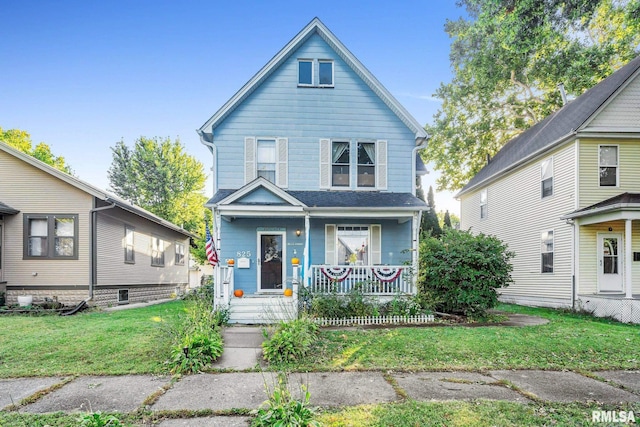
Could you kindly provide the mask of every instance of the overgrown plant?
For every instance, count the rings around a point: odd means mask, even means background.
[[[122,425],[118,418],[113,415],[108,415],[104,414],[99,411],[85,414],[78,418],[79,425],[83,427],[118,427]]]
[[[498,301],[497,289],[507,287],[512,281],[511,275],[512,267],[510,260],[516,255],[507,249],[507,245],[495,237],[482,234],[473,234],[469,231],[461,231],[446,229],[440,239],[431,238],[421,241],[419,278],[418,283],[419,293],[435,300],[435,309],[443,312],[462,314],[473,317],[483,317],[487,310],[494,307]]]
[[[171,373],[191,373],[200,371],[213,362],[223,353],[223,343],[221,333],[221,328],[228,320],[228,309],[221,306],[212,311],[212,302],[207,293],[203,292],[198,296],[192,296],[185,300],[185,314],[180,320],[172,332],[173,341],[169,363]]]
[[[265,340],[262,345],[263,349],[263,357],[270,363],[287,363],[302,359],[308,352],[317,339],[319,328],[311,319],[302,316],[302,318],[279,323],[272,335],[270,336],[266,333]]]
[[[321,426],[315,419],[314,421],[315,414],[309,406],[310,398],[310,394],[306,386],[301,385],[302,398],[298,400],[293,397],[289,389],[286,374],[282,373],[278,375],[278,382],[270,392],[267,386],[268,400],[263,403],[256,413],[251,425],[254,427],[270,427],[274,426],[289,427],[302,427]]]

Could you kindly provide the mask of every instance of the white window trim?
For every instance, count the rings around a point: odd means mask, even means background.
[[[271,140],[275,141],[275,180],[274,184],[282,188],[288,188],[288,138],[275,136],[245,136],[244,155],[244,173],[245,185],[254,180],[258,177],[258,172],[257,168],[258,162],[258,157],[257,148],[258,140]]]
[[[554,160],[553,156],[543,160],[540,164],[540,191],[541,199],[545,199],[553,197],[555,188]],[[551,194],[545,196],[543,190],[543,183],[546,179],[544,178],[544,162],[550,162],[551,176],[547,179],[551,179]]]
[[[343,138],[320,138],[319,143],[319,188],[340,191],[373,191],[386,190],[388,181],[388,167],[387,140],[374,140],[367,138],[363,139]],[[376,159],[374,164],[375,170],[375,185],[372,187],[362,187],[358,186],[357,179],[358,166],[357,157],[357,143],[371,143],[375,144]],[[333,186],[333,142],[345,142],[349,144],[349,186]]]
[[[124,264],[136,264],[135,249],[135,227],[131,226],[132,225],[125,224],[124,247]],[[131,239],[132,259],[130,260],[127,259],[127,250],[128,246],[127,237],[127,233],[129,230],[131,233]]]
[[[488,189],[484,188],[486,189],[481,190],[480,195],[480,219],[483,220],[487,219],[488,215]],[[483,207],[485,208],[484,211],[484,215],[483,212]],[[483,194],[484,196],[484,203],[483,200]]]
[[[151,245],[150,249],[151,261],[151,266],[156,267],[164,267],[166,263],[165,254],[166,250],[164,241],[160,236],[151,235]],[[159,255],[160,262],[154,262],[154,251],[156,248]],[[158,244],[157,249],[155,246],[156,240]]]
[[[353,190],[352,185],[352,168],[353,158],[352,141],[349,139],[334,138],[336,139],[330,139],[329,148],[329,185],[331,189],[339,191],[341,190],[346,191]],[[333,156],[333,143],[347,143],[349,152],[349,161],[347,165],[348,169],[348,185],[344,186],[335,186],[333,183],[333,169],[334,163],[332,158]]]
[[[322,87],[329,88],[335,87],[335,71],[334,60],[330,59],[320,59],[317,61],[318,67],[318,87]],[[327,63],[331,64],[331,84],[321,84],[320,81],[320,64],[323,63]]]
[[[175,242],[175,248],[174,261],[175,265],[183,266],[185,265],[186,255],[185,244],[182,242]],[[178,263],[178,255],[181,255],[182,259],[182,261]],[[181,252],[177,249],[182,248]]]
[[[325,264],[332,265],[340,265],[338,258],[338,229],[341,227],[367,227],[369,236],[368,237],[369,244],[368,265],[380,265],[382,262],[382,224],[367,224],[369,223],[351,224],[342,223],[340,224],[325,224]]]
[[[316,76],[315,69],[315,60],[310,58],[298,58],[297,63],[298,68],[297,69],[297,83],[298,87],[315,87],[315,74]],[[311,64],[311,82],[310,84],[304,83],[300,83],[300,63],[302,62],[310,62]]]
[[[598,144],[598,157],[597,172],[598,188],[620,188],[620,146],[617,144]],[[616,182],[615,186],[605,186],[601,185],[600,180],[600,167],[601,169],[600,155],[601,147],[616,147],[617,161],[615,168],[616,168]],[[611,165],[607,167],[612,167]]]
[[[555,271],[555,232],[554,228],[549,230],[545,230],[540,232],[540,273],[543,274],[553,274]],[[552,271],[547,272],[543,271],[543,262],[542,255],[549,253],[553,254],[553,258]],[[548,233],[551,232],[552,234],[551,238],[551,242],[553,250],[551,251],[542,251],[542,245],[543,241],[542,237],[544,233]]]

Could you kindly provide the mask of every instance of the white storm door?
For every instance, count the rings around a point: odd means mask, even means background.
[[[622,251],[623,247],[621,234],[598,234],[598,285],[599,291],[610,292],[622,292],[623,288],[623,280],[622,273],[623,269],[622,258]]]
[[[285,249],[285,232],[274,232],[272,231],[264,232],[258,231],[258,258],[257,279],[259,292],[275,292],[282,291],[286,276],[285,272],[286,264],[284,261],[286,256]]]

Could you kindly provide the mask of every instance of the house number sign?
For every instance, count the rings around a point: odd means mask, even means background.
[[[251,258],[251,251],[237,251],[236,256],[236,258]]]

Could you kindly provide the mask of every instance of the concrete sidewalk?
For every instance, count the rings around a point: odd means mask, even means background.
[[[225,351],[215,366],[221,372],[186,376],[175,380],[168,376],[137,375],[133,376],[86,376],[73,379],[57,377],[49,378],[25,378],[0,380],[0,409],[9,410],[13,404],[19,405],[19,410],[27,413],[72,412],[116,412],[127,413],[142,409],[158,413],[166,411],[225,411],[257,409],[267,398],[265,388],[272,389],[277,380],[277,373],[264,371],[261,354],[262,328],[237,326],[224,329]],[[570,372],[537,371],[533,370],[511,371],[496,370],[487,372],[358,372],[294,373],[288,375],[289,388],[294,395],[300,395],[300,385],[306,385],[311,395],[311,406],[336,407],[403,401],[406,397],[418,401],[433,401],[487,399],[529,403],[533,400],[560,402],[597,402],[601,404],[616,404],[640,401],[640,371],[612,371],[594,372],[596,379]],[[240,416],[212,416],[199,418],[168,419],[154,425],[163,427],[182,426],[247,426],[251,418]]]

